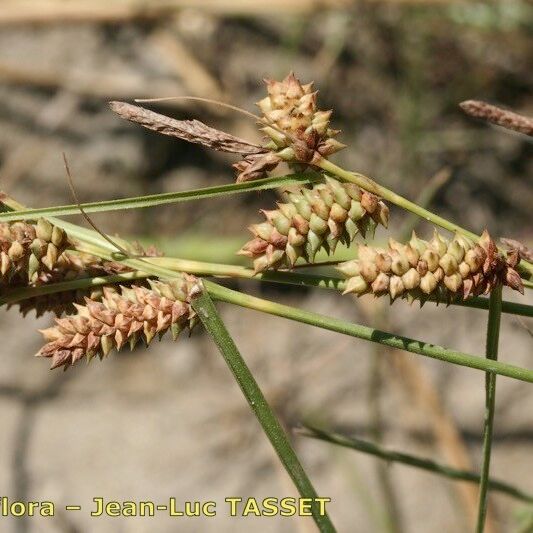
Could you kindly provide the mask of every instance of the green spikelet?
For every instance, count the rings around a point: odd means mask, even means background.
[[[35,224],[20,223],[8,224],[0,224],[0,260],[2,267],[0,278],[0,286],[21,287],[25,286],[37,287],[52,283],[56,283],[98,276],[102,276],[130,271],[124,264],[113,261],[106,261],[90,254],[77,252],[73,250],[65,250],[66,246],[74,248],[74,244],[69,241],[63,230],[42,219]],[[101,296],[101,288],[86,290],[67,291],[59,293],[45,294],[23,300],[15,304],[24,316],[34,309],[38,317],[47,312],[52,312],[59,316],[65,313],[75,313],[74,303],[84,303],[84,298],[97,299]],[[131,253],[149,256],[161,255],[152,247],[145,251],[136,243],[129,246]]]
[[[35,225],[24,222],[0,223],[0,286],[16,286],[35,282],[43,272],[51,271],[57,263],[60,256],[70,244],[64,230],[43,219],[39,219]]]
[[[342,149],[346,146],[332,138],[340,132],[329,127],[332,111],[322,111],[317,109],[317,91],[313,91],[313,83],[302,85],[292,72],[285,79],[280,82],[272,80],[266,80],[268,96],[257,103],[267,121],[276,127],[266,127],[262,130],[269,136],[270,140],[268,147],[274,150],[281,150],[292,147],[295,151],[298,160],[305,161],[310,161],[315,151],[325,156],[330,155]]]
[[[322,247],[330,252],[334,251],[338,242],[350,243],[358,232],[364,236],[367,231],[373,231],[377,223],[387,227],[389,212],[387,206],[374,195],[361,190],[355,185],[341,183],[331,178],[326,177],[325,182],[289,195],[289,203],[278,203],[278,209],[263,212],[267,220],[263,223],[251,225],[250,230],[254,236],[238,253],[253,259],[255,272],[287,266],[293,266],[298,258],[302,257],[309,262],[313,262],[317,251]]]
[[[181,274],[170,282],[150,281],[151,288],[135,285],[131,287],[104,287],[102,297],[97,301],[86,298],[84,305],[76,304],[77,313],[68,317],[56,319],[56,325],[41,331],[46,341],[36,356],[52,358],[52,368],[71,366],[85,356],[88,360],[96,355],[101,359],[107,356],[113,349],[121,350],[127,343],[132,349],[141,338],[148,346],[155,336],[160,336],[170,329],[175,338],[184,329],[194,326],[196,315],[190,304],[192,290],[198,280],[193,276]]]
[[[265,80],[268,95],[257,103],[263,114],[263,119],[268,125],[262,128],[267,140],[265,145],[266,153],[248,155],[232,166],[237,170],[237,182],[241,182],[265,177],[267,172],[273,169],[282,161],[298,165],[310,163],[317,157],[328,157],[346,146],[333,138],[340,132],[329,127],[332,111],[322,111],[317,109],[317,91],[313,91],[313,83],[302,85],[292,72],[286,78],[281,81]]]
[[[423,303],[430,295],[446,302],[455,297],[465,298],[490,292],[494,286],[503,284],[523,293],[522,282],[515,268],[519,260],[518,254],[510,254],[505,258],[499,252],[486,230],[477,244],[458,233],[450,242],[435,231],[433,238],[429,241],[420,240],[414,232],[410,241],[405,245],[391,239],[387,250],[363,246],[359,246],[358,259],[346,262],[337,267],[348,279],[345,292],[358,295],[372,293],[378,296],[388,294],[392,300],[403,296],[409,300],[420,299]]]

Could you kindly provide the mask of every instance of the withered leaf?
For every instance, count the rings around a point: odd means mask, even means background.
[[[238,173],[236,181],[238,183],[259,179],[266,177],[268,171],[272,170],[283,160],[273,153],[269,152],[264,154],[250,155],[238,162],[232,165],[234,169],[236,169]]]
[[[247,155],[265,153],[264,148],[219,130],[212,128],[197,120],[177,120],[152,111],[142,107],[119,101],[108,102],[111,109],[122,118],[140,124],[146,128],[166,135],[180,138],[189,142],[200,144],[218,151]]]

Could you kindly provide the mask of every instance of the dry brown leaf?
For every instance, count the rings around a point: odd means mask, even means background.
[[[175,137],[205,146],[218,151],[247,155],[265,153],[265,149],[259,146],[219,130],[212,128],[197,120],[178,120],[165,116],[142,107],[119,101],[108,102],[111,109],[122,118],[140,124],[146,128],[162,134]]]
[[[533,136],[533,119],[482,101],[472,100],[467,100],[459,104],[462,109],[469,115],[498,125],[510,130],[519,132],[529,136]]]

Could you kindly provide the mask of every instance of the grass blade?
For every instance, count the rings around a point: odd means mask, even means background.
[[[292,479],[302,498],[309,498],[313,501],[312,510],[313,516],[318,527],[321,532],[334,532],[335,529],[326,513],[321,514],[317,502],[317,494],[296,455],[286,435],[272,410],[263,395],[258,385],[236,346],[220,317],[216,308],[208,293],[204,290],[197,298],[193,299],[192,305],[206,329],[219,349],[249,404],[289,475]]]
[[[145,208],[167,204],[211,198],[246,192],[265,190],[293,185],[303,185],[319,180],[320,176],[316,174],[306,173],[264,179],[253,181],[220,185],[198,189],[145,196],[95,202],[80,204],[87,213],[104,212],[131,209]],[[76,204],[33,209],[25,209],[14,212],[0,213],[0,222],[35,219],[41,217],[80,215],[80,210]]]
[[[429,460],[412,455],[387,449],[368,441],[335,433],[304,425],[303,429],[297,432],[306,437],[313,438],[376,456],[388,462],[399,463],[425,470],[451,479],[479,483],[482,476],[474,472],[458,469]],[[488,489],[503,493],[527,503],[533,503],[533,495],[525,492],[505,482],[494,479],[488,479]]]
[[[493,427],[494,419],[496,388],[496,375],[492,373],[487,373],[485,378],[486,396],[486,402],[484,428],[483,443],[483,461],[482,463],[477,528],[476,529],[477,533],[483,533],[488,503],[487,499],[488,493]],[[497,286],[491,291],[487,331],[486,356],[488,360],[496,361],[498,356],[499,334],[500,330],[502,299],[502,286]]]
[[[16,288],[3,292],[0,297],[0,306],[8,304],[12,304],[26,299],[55,293],[81,289],[87,289],[98,286],[121,283],[127,283],[131,281],[148,277],[147,273],[136,271],[104,276],[92,277],[72,280],[34,287],[24,287]]]

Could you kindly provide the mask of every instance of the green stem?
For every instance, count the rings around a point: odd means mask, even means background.
[[[328,289],[342,291],[346,288],[346,281],[338,277],[321,275],[303,274],[292,271],[267,271],[260,273],[256,273],[251,269],[242,266],[211,263],[167,257],[159,257],[157,258],[147,258],[150,262],[173,270],[182,271],[198,275],[209,275],[219,277],[230,277],[248,279],[259,281],[293,285],[302,287]],[[502,312],[527,317],[533,317],[533,306],[507,301],[502,301]],[[489,298],[475,297],[464,300],[457,299],[451,302],[452,305],[459,305],[465,307],[489,310]],[[445,303],[435,300],[429,300],[435,303]]]
[[[349,437],[308,426],[304,426],[304,430],[297,432],[304,436],[320,440],[376,456],[389,462],[395,462],[415,467],[441,475],[451,479],[476,483],[480,482],[481,476],[474,472],[458,469],[429,460],[420,458],[409,454],[385,449],[377,444],[353,437]],[[509,484],[499,480],[493,479],[488,479],[488,488],[494,491],[501,492],[525,502],[529,503],[533,503],[533,495],[525,492]]]
[[[318,496],[293,449],[286,435],[236,346],[232,338],[221,319],[215,306],[209,295],[206,291],[202,291],[199,296],[193,299],[192,305],[206,329],[219,349],[251,408],[261,425],[287,472],[293,481],[301,496],[310,500],[313,517],[318,527],[321,532],[334,532],[335,529],[326,512],[321,512]]]
[[[165,257],[150,258],[144,258],[142,268],[138,271],[114,275],[82,278],[65,282],[60,282],[34,287],[21,287],[3,292],[0,298],[0,305],[16,303],[18,301],[43,295],[98,286],[143,278],[156,275],[144,271],[153,265],[177,272],[183,272],[203,276],[213,276],[221,278],[239,278],[311,288],[317,288],[342,291],[345,286],[345,281],[339,278],[320,275],[300,274],[295,272],[275,271],[269,271],[257,274],[251,269],[235,265],[219,264]],[[533,306],[507,301],[502,301],[502,312],[519,316],[533,317]],[[489,299],[477,297],[464,301],[458,300],[451,303],[457,305],[471,308],[489,310]],[[81,249],[110,261],[114,258],[113,254],[94,246],[81,245]]]
[[[507,301],[502,301],[502,313],[511,314],[528,317],[533,317],[533,306],[525,304],[523,304]],[[458,305],[473,308],[488,310],[490,302],[488,298],[475,297],[477,298],[471,298],[465,301],[459,301],[453,302],[454,305]]]
[[[533,371],[505,363],[467,354],[406,337],[393,334],[365,326],[344,321],[244,294],[221,286],[206,279],[204,283],[211,296],[218,300],[223,301],[288,319],[344,334],[439,360],[488,372],[528,382],[533,383]]]
[[[8,304],[12,304],[25,299],[51,294],[81,289],[87,289],[98,286],[112,284],[127,282],[148,277],[145,272],[134,271],[125,273],[106,276],[101,276],[89,278],[83,278],[64,282],[60,282],[36,287],[25,287],[17,288],[7,291],[0,296],[0,306]]]
[[[477,240],[478,236],[447,220],[431,212],[415,203],[380,185],[368,177],[358,173],[348,171],[336,165],[330,161],[322,158],[319,162],[317,166],[346,181],[354,183],[360,187],[383,198],[400,207],[415,214],[424,219],[452,232],[459,232]]]
[[[206,280],[215,295],[221,300],[280,316],[284,316],[288,318],[352,336],[380,343],[392,347],[465,366],[503,375],[524,381],[533,382],[533,371],[495,361],[487,361],[478,357],[447,349],[363,326],[346,322],[246,295],[225,288]],[[111,245],[95,232],[58,219],[49,219],[83,241],[91,244],[89,251],[103,258],[110,259],[116,259],[116,253]],[[175,272],[167,268],[157,266],[149,261],[154,258],[126,259],[120,261],[139,273],[168,279],[175,276]],[[8,198],[1,201],[12,209],[21,209],[20,204]]]
[[[458,232],[478,241],[479,236],[463,228],[401,196],[387,188],[380,185],[368,177],[358,173],[348,171],[336,165],[327,159],[321,158],[315,165],[347,182],[354,183],[363,189],[375,194],[406,210],[411,212],[434,224],[452,232]],[[520,264],[521,269],[531,275],[533,274],[533,264],[523,260]]]
[[[278,271],[267,271],[259,273],[255,273],[252,269],[236,265],[232,265],[202,262],[198,261],[174,258],[161,257],[159,258],[152,258],[151,262],[170,269],[193,273],[199,275],[208,275],[220,277],[226,277],[248,279],[259,281],[270,282],[294,285],[304,287],[312,287],[336,290],[343,290],[345,285],[345,281],[337,277],[323,275],[303,274],[298,272]]]
[[[232,194],[266,190],[294,185],[305,185],[316,181],[322,177],[315,173],[302,173],[279,177],[275,177],[235,184],[235,183],[221,185],[191,190],[143,196],[93,202],[81,204],[85,212],[90,213],[115,211],[119,210],[144,208],[181,202],[226,196]],[[80,211],[78,204],[32,209],[21,208],[19,213],[8,212],[0,214],[0,221],[4,222],[18,220],[22,217],[27,220],[36,219],[40,217],[79,215]]]
[[[339,278],[320,275],[300,274],[292,272],[278,272],[272,271],[256,274],[253,270],[243,267],[232,265],[225,265],[173,258],[143,258],[142,263],[137,263],[137,270],[146,271],[147,263],[154,264],[170,269],[187,272],[199,275],[206,275],[235,277],[310,287],[324,288],[338,290],[343,290],[345,286],[345,281]],[[117,260],[116,249],[94,231],[56,218],[48,217],[51,222],[67,231],[70,236],[86,243],[86,251],[109,260]],[[533,316],[533,306],[509,302],[503,302],[502,312],[529,317]],[[482,298],[470,298],[469,300],[452,302],[453,304],[480,309],[488,309],[488,299]],[[49,290],[44,287],[20,289],[20,295],[28,294],[29,297],[61,291]],[[0,205],[4,204],[10,209],[17,211],[24,209],[23,205],[8,197],[1,199]],[[115,237],[115,241],[124,246],[129,243]],[[84,288],[84,281],[79,280],[80,285],[75,288]]]
[[[483,459],[481,475],[477,527],[476,529],[477,533],[483,533],[484,528],[488,502],[487,501],[489,478],[495,406],[496,388],[496,375],[492,373],[487,373],[485,377],[486,397],[486,401],[483,444]],[[493,361],[497,361],[501,316],[501,304],[502,290],[501,286],[497,286],[492,291],[490,298],[490,302],[487,331],[486,354],[487,359]]]

